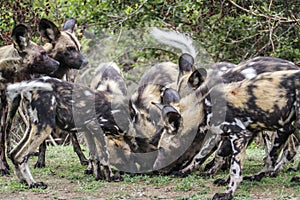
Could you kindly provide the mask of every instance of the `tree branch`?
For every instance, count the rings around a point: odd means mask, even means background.
[[[257,13],[251,10],[249,10],[237,4],[233,1],[232,0],[228,0],[231,4],[244,11],[250,14],[258,17],[262,17],[267,19],[268,20],[278,21],[284,23],[297,23],[299,26],[300,22],[300,19],[298,19],[292,16],[293,19],[292,20],[285,17],[283,17],[276,15],[267,15],[259,13]],[[269,9],[272,3],[272,0],[271,1],[269,7]]]

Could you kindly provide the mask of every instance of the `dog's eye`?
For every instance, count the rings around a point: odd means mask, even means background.
[[[77,49],[73,46],[67,46],[67,50],[70,51],[75,51]]]

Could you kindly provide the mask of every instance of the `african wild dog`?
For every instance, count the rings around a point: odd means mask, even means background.
[[[273,58],[269,57],[258,57],[242,63],[237,66],[230,63],[223,62],[214,64],[211,68],[217,71],[216,75],[220,75],[224,74],[223,78],[223,82],[232,82],[241,80],[246,78],[252,78],[258,74],[268,71],[288,70],[299,69],[296,65],[291,62],[280,59]],[[210,133],[206,133],[205,135],[201,134],[202,140],[205,136],[206,140],[202,145],[197,145],[193,149],[193,144],[198,143],[193,141],[192,148],[186,152],[175,162],[173,164],[179,167],[175,167],[171,165],[164,169],[165,171],[169,172],[180,169],[181,165],[181,172],[185,173],[192,171],[195,167],[199,167],[206,159],[210,155],[215,151],[220,140],[220,137],[218,137],[214,134]],[[181,88],[184,88],[185,94],[188,94],[198,87],[199,80],[196,74],[192,73],[192,70],[187,70],[184,76],[181,77],[182,81],[184,87],[179,84],[178,90],[182,95]],[[173,46],[182,46],[188,49],[181,41],[178,36],[170,39],[170,34],[173,35],[176,33],[155,30],[153,36],[157,35],[156,39],[163,43],[170,44]],[[292,151],[285,151],[290,160],[293,156],[293,154],[289,154],[294,151],[293,148]],[[206,174],[212,174],[212,172],[217,167],[215,166]],[[266,159],[266,165],[269,165],[267,161],[268,157]],[[180,98],[184,98],[184,93]],[[285,160],[284,155],[281,160]],[[281,167],[279,166],[283,164],[278,164],[277,167]],[[158,159],[163,160],[163,157]],[[200,137],[198,132],[197,136]],[[196,138],[195,141],[199,141]],[[170,146],[166,148],[172,148]],[[192,45],[191,41],[189,44]],[[284,163],[280,161],[279,163]]]
[[[163,161],[173,154],[180,145],[180,142],[185,141],[185,138],[195,137],[195,140],[191,144],[189,149],[181,155],[171,164],[164,168],[160,169],[162,171],[166,173],[175,173],[176,175],[185,176],[195,169],[200,167],[203,162],[216,150],[221,139],[220,137],[207,129],[197,130],[197,134],[185,130],[198,128],[199,124],[191,123],[189,121],[185,121],[184,128],[179,134],[182,139],[174,140],[177,142],[171,143],[172,142],[159,143],[164,146],[158,146],[159,149],[165,149],[163,154],[158,154],[157,160],[155,164],[158,169],[161,161]],[[298,69],[298,67],[291,62],[280,59],[268,57],[258,57],[244,62],[239,65],[229,69],[227,73],[230,74],[232,70],[237,75],[231,77],[233,81],[237,81],[237,78],[244,79],[248,76],[254,77],[253,75],[257,70],[257,74],[265,71],[288,70]],[[199,85],[198,83],[202,77],[194,78],[198,75],[192,75],[191,78],[196,80],[189,80],[188,82],[196,89]],[[193,96],[187,96],[180,99],[183,101],[189,99],[195,103],[197,102],[200,97],[196,98]],[[203,110],[194,108],[194,110],[190,109],[189,115],[198,115],[197,112],[203,113]],[[218,66],[213,68],[217,76],[222,75],[219,69],[223,67]],[[213,175],[216,165],[208,172],[204,175]],[[220,78],[220,83],[224,82],[223,75]],[[188,112],[181,108],[179,112]],[[227,67],[227,62],[224,67]],[[168,137],[173,137],[166,134]],[[266,165],[270,165],[267,162]],[[168,141],[172,140],[169,138]],[[222,167],[223,162],[221,162]],[[180,101],[179,106],[180,108]]]
[[[67,19],[61,31],[59,29],[54,23],[44,18],[40,20],[38,28],[42,38],[42,40],[47,43],[44,46],[50,56],[60,62],[60,65],[57,71],[50,77],[63,78],[68,73],[70,69],[79,69],[83,67],[88,64],[87,59],[82,55],[81,50],[81,46],[75,34],[76,30],[76,19],[73,18]],[[70,133],[70,139],[72,140],[73,148],[79,158],[81,164],[83,165],[87,164],[87,160],[82,152],[76,135]],[[39,149],[39,155],[35,167],[45,167],[45,158],[46,144],[47,143],[43,142]]]
[[[51,134],[52,130],[56,127],[68,132],[73,132],[75,135],[77,131],[83,132],[89,149],[90,157],[93,167],[93,173],[96,180],[101,179],[110,180],[114,178],[111,171],[109,161],[109,155],[104,137],[104,135],[119,135],[122,131],[115,122],[112,114],[111,105],[106,92],[95,91],[89,88],[74,84],[54,78],[46,77],[9,85],[7,88],[8,97],[11,103],[9,118],[9,123],[6,131],[10,130],[12,121],[16,110],[20,103],[25,103],[30,117],[30,125],[31,129],[29,134],[24,136],[20,143],[11,151],[9,152],[9,156],[15,166],[15,171],[20,181],[26,181],[29,187],[40,187],[44,188],[45,184],[41,182],[37,182],[33,179],[28,166],[28,158],[43,141]]]
[[[8,83],[30,79],[37,74],[41,74],[52,75],[57,69],[59,65],[59,62],[47,56],[46,52],[44,48],[31,41],[31,30],[29,26],[25,24],[20,24],[15,26],[12,32],[12,40],[13,44],[6,46],[0,48],[0,62],[1,84],[0,82],[1,100],[0,106],[1,108],[1,119],[0,142],[0,174],[9,174],[9,168],[5,156],[5,140],[4,136],[5,122],[7,114],[7,104],[6,97],[5,88]]]
[[[130,114],[132,122],[131,124],[132,128],[136,134],[135,137],[146,138],[151,138],[156,131],[159,127],[160,117],[160,112],[155,105],[152,104],[152,102],[161,102],[161,92],[167,87],[175,82],[178,75],[177,65],[173,63],[169,62],[163,62],[165,63],[160,63],[153,66],[143,75],[138,85],[137,91],[130,97],[129,106],[130,110]]]
[[[44,46],[48,55],[60,62],[59,68],[53,76],[57,78],[61,78],[71,69],[79,69],[84,66],[88,64],[87,59],[82,55],[81,50],[81,46],[75,34],[76,23],[76,19],[70,17],[65,23],[61,32],[58,27],[52,22],[46,19],[41,19],[39,25],[39,31],[41,35],[43,41],[47,42]]]
[[[144,74],[139,83],[137,91],[131,96],[130,103],[131,115],[135,131],[139,137],[152,138],[160,135],[163,129],[162,125],[161,112],[152,102],[159,103],[163,103],[161,98],[162,94],[166,88],[172,88],[176,89],[182,85],[181,92],[187,93],[189,91],[181,83],[182,76],[189,72],[194,70],[194,61],[197,54],[197,50],[192,44],[192,39],[180,33],[173,31],[164,31],[156,28],[150,29],[150,34],[161,43],[180,49],[182,53],[178,61],[178,65],[170,62],[157,64]]]
[[[214,78],[209,78],[196,90],[206,96],[203,105],[207,111],[207,115],[211,116],[218,113],[212,113],[211,110],[213,103],[210,98],[210,94],[212,90],[219,93],[220,97],[225,101],[227,105],[224,122],[220,121],[216,123],[212,123],[209,119],[200,126],[200,128],[205,126],[214,127],[214,132],[230,140],[232,151],[232,155],[229,180],[228,190],[224,193],[220,194],[215,194],[214,199],[231,199],[233,196],[239,184],[242,180],[242,168],[245,151],[249,142],[261,131],[267,130],[272,131],[276,131],[277,135],[274,145],[270,153],[271,161],[271,165],[275,166],[278,155],[277,152],[282,149],[286,141],[291,134],[296,135],[296,140],[300,140],[299,130],[300,126],[299,122],[300,106],[299,86],[300,86],[300,70],[290,70],[288,71],[269,72],[263,73],[251,79],[233,83],[212,85],[210,90],[207,89],[209,81]]]
[[[253,78],[258,75],[262,73],[267,72],[287,70],[295,70],[300,69],[295,64],[289,61],[277,58],[267,57],[257,57],[243,62],[235,67],[229,70],[221,76],[222,78],[222,82],[227,83],[241,81],[241,80]],[[219,144],[220,138],[213,134],[207,134],[205,145],[199,151],[190,164],[180,171],[184,173],[189,173],[195,169],[193,168],[199,168],[201,164],[205,161],[207,157],[213,153],[216,149],[218,144]],[[273,169],[280,169],[283,165],[285,163],[293,158],[295,154],[295,147],[288,146],[283,154],[288,156],[282,156],[281,161],[275,166],[270,166],[270,159],[271,159],[268,155],[269,148],[266,149],[267,157],[263,160],[265,160],[265,167],[263,171],[271,171],[273,167]],[[217,161],[213,160],[206,169],[210,169],[205,173],[205,176],[211,176],[215,174],[218,170],[224,163],[225,158],[217,157]],[[268,136],[264,134],[265,143],[270,143],[267,139]],[[189,82],[196,82],[198,81],[192,80]],[[217,152],[221,153],[220,148]],[[192,76],[197,76],[196,74]],[[198,86],[196,84],[196,89]],[[292,142],[288,144],[293,144]]]
[[[216,80],[214,75],[207,79],[195,92],[198,97],[197,103],[203,106],[200,110],[205,111],[204,119],[198,130],[204,134],[207,129],[224,138],[228,138],[231,144],[233,153],[232,157],[230,175],[228,190],[225,194],[216,194],[213,199],[231,199],[238,185],[241,181],[241,168],[246,147],[249,142],[261,131],[266,130],[277,131],[277,137],[270,153],[271,161],[271,165],[274,166],[278,156],[277,152],[284,146],[285,142],[290,135],[294,133],[296,140],[300,140],[298,131],[299,125],[299,118],[298,120],[300,102],[298,89],[300,82],[300,70],[292,70],[288,71],[283,71],[264,73],[253,78],[253,79],[230,83],[223,85],[221,81],[219,84],[209,83]],[[167,147],[171,148],[175,146],[174,144],[180,145],[185,138],[181,138],[185,134],[164,134],[161,139],[163,143],[165,141],[169,143],[159,145],[159,154],[163,155]],[[226,102],[226,111],[224,121],[213,121],[213,115],[223,115],[217,111],[211,112],[214,104],[216,107],[214,100],[209,97],[215,92],[222,102]],[[161,162],[162,158],[167,158],[171,155],[163,156],[158,155],[154,168]],[[177,147],[170,152],[176,152]],[[206,80],[203,77],[199,80]],[[224,110],[218,111],[223,112]]]
[[[120,68],[113,62],[108,62],[106,63],[100,63],[96,69],[90,84],[90,88],[94,89],[98,91],[105,92],[111,101],[112,110],[116,110],[113,114],[115,120],[119,127],[120,127],[124,130],[128,129],[129,117],[127,90],[127,87],[122,73]],[[131,168],[131,159],[127,157],[130,156],[131,151],[126,142],[126,135],[109,135],[105,136],[106,141],[108,150],[110,155],[110,163],[116,167],[120,170],[125,167],[127,168]],[[91,173],[93,168],[90,163],[85,173]],[[127,141],[132,141],[131,139]]]
[[[133,123],[130,118],[129,109],[129,104],[127,94],[127,89],[126,84],[121,71],[116,63],[110,62],[112,63],[102,63],[97,67],[95,75],[91,82],[91,86],[90,87],[99,91],[104,91],[109,94],[111,100],[111,104],[114,111],[113,116],[119,127],[120,127],[124,130],[124,134],[115,135],[111,135],[105,136],[106,141],[108,150],[110,155],[110,161],[111,165],[115,166],[119,170],[125,172],[141,172],[147,167],[145,161],[145,156],[142,156],[143,160],[139,160],[141,153],[147,153],[152,152],[156,149],[149,142],[149,138],[140,137],[136,136]],[[156,73],[159,71],[154,67],[149,71],[153,71],[150,73]],[[144,76],[141,80],[146,80],[148,76]],[[86,172],[90,172],[91,170],[90,166]],[[167,64],[163,66],[168,67]]]

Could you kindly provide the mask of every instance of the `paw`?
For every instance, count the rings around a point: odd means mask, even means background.
[[[298,176],[294,176],[291,180],[291,182],[300,183],[300,177]]]
[[[111,176],[110,180],[111,178],[111,181],[115,182],[119,182],[123,181],[123,179],[121,175],[117,173],[118,174],[113,174],[115,175]]]
[[[37,162],[36,163],[34,166],[34,168],[45,168],[45,163]]]
[[[3,169],[0,169],[0,175],[10,175],[9,169],[7,168]]]
[[[84,166],[88,165],[89,163],[89,161],[87,160],[80,160],[81,165]]]
[[[93,170],[88,168],[89,169],[85,169],[84,172],[84,174],[91,175],[89,174],[93,174]]]
[[[201,173],[198,175],[205,179],[209,179],[209,178],[213,177],[213,174],[206,172],[202,172],[204,173]]]
[[[42,182],[37,182],[35,183],[34,183],[30,185],[29,186],[30,190],[32,188],[37,188],[46,189],[47,187],[47,185]]]
[[[231,193],[216,193],[213,197],[213,199],[211,200],[229,200],[233,199],[233,197]]]
[[[253,175],[254,176],[247,176],[243,177],[243,180],[248,181],[261,181],[264,176],[265,178],[266,174],[265,172],[261,172],[261,173]]]
[[[223,179],[219,178],[221,179],[217,179],[212,183],[219,186],[224,186],[229,183],[228,182],[228,181],[224,179]]]
[[[255,176],[255,175],[251,176],[245,176],[243,177],[243,181],[256,181]]]
[[[176,178],[183,178],[187,177],[190,173],[190,171],[184,172],[178,171],[174,171],[171,173],[171,177]]]

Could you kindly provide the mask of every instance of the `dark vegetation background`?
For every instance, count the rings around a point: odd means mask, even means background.
[[[62,25],[66,18],[73,17],[78,20],[78,34],[81,34],[80,38],[85,35],[89,38],[101,39],[110,34],[119,34],[126,29],[139,29],[152,26],[177,30],[190,36],[210,55],[214,62],[223,61],[238,63],[246,59],[257,56],[275,56],[295,62],[300,61],[300,1],[294,0],[254,0],[250,1],[238,0],[185,0],[181,1],[171,0],[93,0],[1,0],[0,25],[0,45],[9,44],[11,31],[14,25],[21,22],[30,24],[34,32],[34,37],[38,38],[36,31],[39,20],[43,17],[52,20],[58,25]],[[135,55],[130,57],[130,62],[135,62],[135,59],[143,57],[149,58],[157,56],[157,50],[132,53]],[[124,65],[125,59],[128,63],[128,58],[119,60],[120,67]],[[82,41],[84,49],[92,44]]]

